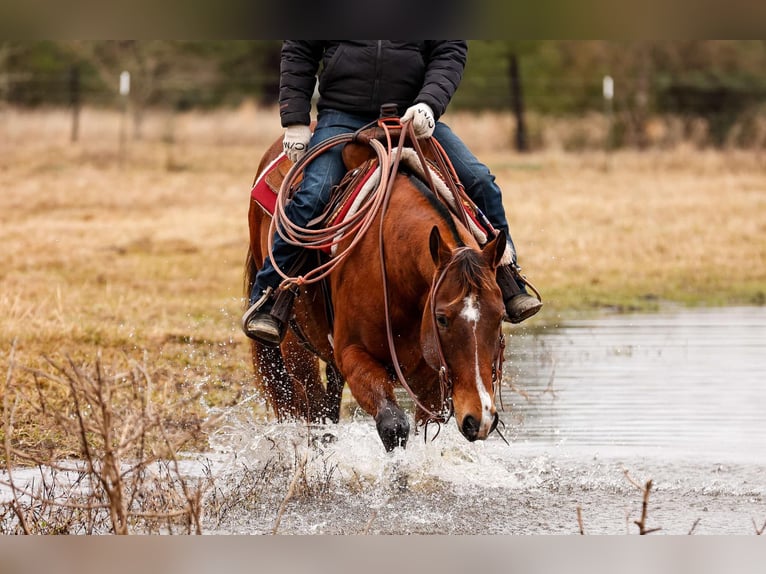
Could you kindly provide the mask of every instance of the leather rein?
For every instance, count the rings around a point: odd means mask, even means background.
[[[299,227],[293,224],[285,214],[284,209],[292,194],[296,180],[308,163],[332,147],[354,141],[360,132],[339,135],[328,139],[308,151],[288,172],[279,191],[269,234],[268,253],[273,262],[273,235],[278,232],[287,243],[310,249],[321,249],[337,245],[346,237],[352,237],[351,242],[331,259],[302,276],[290,277],[275,265],[275,269],[284,279],[279,288],[284,289],[320,281],[328,276],[339,263],[348,255],[371,225],[375,217],[380,213],[379,228],[379,245],[385,309],[387,339],[393,367],[399,383],[418,407],[428,415],[425,424],[431,422],[444,423],[455,413],[452,403],[453,379],[447,362],[438,328],[435,309],[436,294],[447,272],[455,260],[454,256],[441,270],[437,268],[430,295],[430,309],[436,349],[440,365],[438,371],[441,410],[436,412],[423,404],[407,382],[399,364],[392,328],[383,236],[383,224],[398,169],[405,140],[409,139],[422,165],[427,185],[436,196],[441,196],[432,179],[427,161],[410,122],[401,123],[397,117],[384,117],[376,121],[385,134],[386,146],[375,139],[368,140],[378,159],[381,175],[380,182],[368,201],[354,214],[341,223],[318,230]],[[441,172],[453,176],[443,178],[454,195],[458,208],[450,211],[468,228],[468,217],[465,211],[465,191],[455,183],[458,179],[454,169],[441,146],[436,140],[430,139],[436,161]],[[498,353],[493,362],[493,395],[501,378],[505,339],[501,332]],[[392,128],[400,131],[397,145],[393,145]]]
[[[438,377],[440,388],[440,401],[441,409],[438,413],[423,404],[409,385],[401,370],[396,352],[390,313],[383,235],[383,223],[405,140],[408,135],[422,166],[429,187],[436,197],[441,196],[432,180],[428,164],[410,123],[403,125],[395,118],[393,126],[402,128],[391,166],[391,174],[388,179],[388,188],[384,194],[385,198],[380,219],[379,244],[383,286],[387,336],[389,350],[396,375],[399,383],[406,391],[415,404],[428,415],[425,424],[430,422],[443,423],[448,421],[454,413],[454,407],[452,401],[453,382],[452,373],[445,355],[438,327],[436,309],[436,295],[448,271],[457,259],[456,254],[471,247],[459,247],[453,251],[451,259],[440,269],[436,269],[430,295],[430,313],[435,345],[439,362]],[[436,140],[430,139],[439,168],[443,174],[451,173],[453,177],[445,177],[458,205],[458,218],[465,227],[469,228],[467,217],[461,199],[465,192],[453,183],[458,180],[453,167],[443,150]],[[493,397],[502,376],[502,366],[505,344],[505,338],[501,331],[497,355],[493,361],[492,375]],[[392,143],[388,120],[384,118],[377,123],[385,131],[388,152],[392,154]]]

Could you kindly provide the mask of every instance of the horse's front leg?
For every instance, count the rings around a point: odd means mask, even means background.
[[[350,345],[335,353],[339,367],[345,378],[354,397],[360,406],[375,419],[377,430],[386,450],[391,452],[394,448],[406,446],[410,428],[408,419],[396,402],[393,385],[388,372],[381,364],[362,347],[358,345]]]

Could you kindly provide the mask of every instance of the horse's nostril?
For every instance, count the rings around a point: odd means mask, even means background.
[[[467,439],[472,442],[476,440],[478,435],[480,425],[477,419],[470,415],[466,415],[463,420],[462,427],[462,432]]]

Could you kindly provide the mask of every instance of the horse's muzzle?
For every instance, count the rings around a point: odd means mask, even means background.
[[[480,423],[477,419],[470,415],[466,415],[463,420],[461,428],[462,433],[468,441],[472,442],[477,440],[479,434],[480,428]]]
[[[495,413],[491,427],[485,436],[480,436],[481,426],[481,422],[471,415],[466,415],[463,420],[462,425],[460,429],[462,433],[468,441],[473,442],[479,439],[484,439],[496,429],[499,419],[499,415]]]

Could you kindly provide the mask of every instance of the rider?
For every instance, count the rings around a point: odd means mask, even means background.
[[[417,138],[434,136],[448,155],[466,192],[498,232],[506,233],[514,264],[499,266],[497,276],[505,304],[507,320],[517,324],[538,312],[543,303],[527,293],[524,282],[517,273],[515,248],[511,239],[503,206],[501,192],[488,168],[476,158],[446,124],[439,121],[461,80],[467,56],[467,41],[435,41],[413,42],[379,40],[375,41],[285,41],[282,45],[279,102],[281,122],[284,129],[283,149],[291,161],[296,162],[312,147],[336,135],[353,132],[377,119],[382,104],[395,103],[402,114],[402,121],[411,120]],[[339,183],[346,171],[341,156],[341,146],[335,146],[317,157],[305,167],[302,183],[286,206],[285,213],[292,223],[304,228],[325,209],[333,186]],[[247,336],[271,345],[279,344],[284,331],[282,322],[271,313],[277,288],[283,279],[267,257],[256,277],[250,293],[249,306],[243,317],[243,330]],[[283,272],[294,274],[302,249],[285,242],[277,232],[274,237],[272,253],[276,264]],[[310,128],[311,101],[320,64],[322,68],[319,78],[318,118],[313,134]]]

